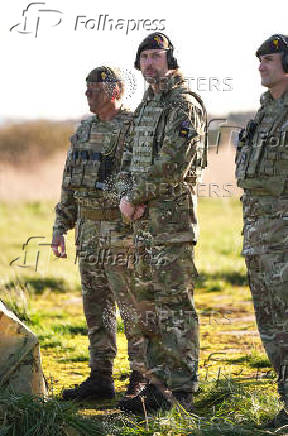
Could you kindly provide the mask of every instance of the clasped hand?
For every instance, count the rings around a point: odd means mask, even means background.
[[[144,213],[146,207],[147,206],[143,204],[135,206],[131,204],[127,198],[128,197],[122,197],[120,203],[120,210],[123,216],[129,220],[134,221],[142,217]]]

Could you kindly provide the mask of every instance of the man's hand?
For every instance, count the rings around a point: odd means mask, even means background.
[[[120,203],[120,210],[124,217],[131,221],[132,221],[139,219],[142,215],[143,216],[146,206],[147,205],[142,204],[135,207],[128,201],[127,197],[122,197]]]
[[[67,258],[65,240],[63,235],[53,235],[52,242],[51,246],[54,254],[57,257],[63,258]],[[60,248],[60,253],[59,250],[59,246]]]
[[[120,201],[120,210],[123,216],[128,219],[131,220],[133,216],[135,211],[135,207],[128,201],[127,197],[122,197]]]
[[[142,204],[137,206],[136,206],[134,214],[132,218],[132,220],[137,220],[143,216],[145,211],[146,205]]]

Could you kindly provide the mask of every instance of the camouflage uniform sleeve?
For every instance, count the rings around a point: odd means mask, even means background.
[[[77,216],[77,205],[76,200],[73,195],[74,191],[63,186],[63,182],[62,180],[61,196],[61,200],[57,204],[55,208],[56,216],[53,228],[53,233],[64,234],[70,229],[74,228],[76,222]],[[69,165],[69,161],[71,157],[72,153],[72,146],[68,149],[67,157],[65,167]],[[64,179],[64,170],[63,172],[63,181]]]
[[[139,184],[135,185],[132,190],[128,195],[129,201],[135,205],[140,204],[159,197],[164,186],[168,184],[175,184],[182,182],[190,168],[199,166],[198,160],[204,145],[201,145],[201,135],[203,135],[204,125],[204,110],[198,102],[188,95],[182,98],[174,104],[168,114],[163,133],[163,139],[160,143],[160,149],[158,154],[149,170],[142,178]]]

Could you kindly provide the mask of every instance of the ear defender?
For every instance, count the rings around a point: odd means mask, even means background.
[[[282,53],[282,66],[285,73],[288,73],[288,44],[287,37],[281,34],[277,34],[279,35],[272,35],[276,37],[274,41],[281,40],[282,44],[283,48],[284,46],[284,50]]]

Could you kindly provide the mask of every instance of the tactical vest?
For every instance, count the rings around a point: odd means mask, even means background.
[[[154,159],[160,151],[162,144],[165,132],[166,119],[168,114],[172,107],[167,99],[163,101],[160,94],[156,94],[152,100],[145,99],[141,106],[135,111],[134,120],[133,136],[134,136],[132,156],[130,170],[136,181],[143,173],[147,173],[152,164]],[[197,152],[195,160],[192,165],[187,176],[192,176],[196,185],[196,174],[200,168],[205,168],[207,165],[207,142],[203,147],[203,141],[197,144]],[[179,93],[187,93],[193,96],[201,105],[204,110],[204,116],[206,116],[206,112],[200,98],[196,94],[181,87],[178,90]],[[195,130],[195,136],[197,135]]]
[[[120,112],[117,116],[110,121],[101,122],[97,116],[93,116],[86,120],[82,121],[76,132],[71,138],[71,146],[64,169],[63,180],[63,187],[81,192],[86,191],[95,192],[100,189],[103,189],[104,183],[111,175],[113,171],[117,170],[117,166],[120,166],[120,155],[123,150],[126,139],[126,134],[129,128],[130,121],[127,116],[127,112]]]
[[[251,190],[252,193],[262,195],[279,195],[284,192],[288,173],[288,104],[284,104],[278,101],[273,101],[272,103],[262,106],[256,115],[254,120],[250,120],[244,130],[240,133],[236,156],[236,171],[237,185],[243,188]]]
[[[130,169],[131,174],[146,173],[153,162],[159,139],[159,132],[157,133],[157,129],[160,119],[164,117],[165,111],[164,107],[159,98],[150,101],[146,100],[135,115],[134,127],[133,132],[134,136],[133,151]]]

